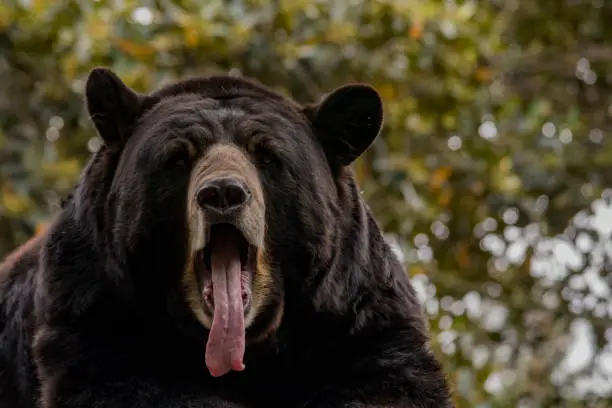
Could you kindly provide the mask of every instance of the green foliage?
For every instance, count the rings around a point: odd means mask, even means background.
[[[612,46],[612,3],[605,1],[511,0],[347,1],[263,0],[147,1],[5,0],[0,8],[0,257],[7,253],[46,223],[76,179],[84,160],[100,144],[83,108],[83,83],[88,70],[97,65],[110,66],[131,86],[141,91],[189,75],[219,73],[252,76],[302,101],[312,101],[347,81],[364,81],[373,84],[385,98],[387,116],[383,136],[355,167],[366,197],[384,229],[403,252],[410,273],[421,292],[433,329],[432,345],[444,361],[455,388],[458,407],[610,407],[612,357],[601,354],[610,350],[612,311],[610,288],[611,225],[612,149],[606,138],[611,129]],[[565,358],[576,334],[590,334],[575,354],[591,356],[569,370]]]

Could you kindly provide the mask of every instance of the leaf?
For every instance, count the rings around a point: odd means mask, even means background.
[[[423,34],[423,26],[420,24],[412,24],[410,28],[408,33],[410,38],[417,40],[421,38]]]
[[[2,195],[0,198],[0,206],[8,215],[13,217],[22,215],[24,213],[32,207],[32,203],[28,197],[24,195],[15,193],[12,189],[5,185],[2,191]]]
[[[491,71],[487,68],[483,67],[479,67],[476,71],[476,79],[480,82],[488,82],[492,79],[492,75]]]
[[[429,183],[430,189],[435,190],[440,189],[443,183],[447,181],[451,175],[453,170],[450,166],[444,166],[438,168],[431,176]]]
[[[114,38],[113,42],[115,46],[125,53],[137,59],[143,59],[150,58],[154,54],[155,50],[150,44],[146,44],[140,43],[123,38]]]

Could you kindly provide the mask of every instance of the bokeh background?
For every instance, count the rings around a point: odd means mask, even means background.
[[[83,106],[83,82],[90,68],[100,65],[111,67],[135,90],[145,91],[185,76],[219,73],[251,76],[303,102],[315,101],[334,88],[347,82],[364,81],[373,84],[384,97],[387,115],[384,131],[372,149],[354,166],[366,198],[404,262],[420,294],[431,323],[433,345],[454,384],[458,408],[547,407],[612,407],[612,262],[612,145],[609,140],[612,123],[612,1],[606,0],[280,0],[132,1],[4,0],[0,2],[0,258],[35,233],[39,233],[73,185],[85,159],[100,146]]]

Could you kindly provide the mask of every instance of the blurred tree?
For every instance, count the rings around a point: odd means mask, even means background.
[[[612,240],[612,149],[605,137],[612,129],[612,25],[612,3],[604,0],[493,0],[367,1],[243,0],[194,2],[162,0],[148,1],[4,0],[0,10],[0,257],[42,228],[74,182],[87,155],[101,146],[82,107],[84,77],[94,65],[110,66],[133,88],[143,91],[184,76],[215,73],[252,76],[302,101],[314,101],[335,87],[352,80],[373,83],[386,100],[387,118],[383,136],[355,167],[367,199],[410,271],[431,320],[434,346],[444,361],[455,387],[458,407],[612,407],[612,303],[610,299]]]

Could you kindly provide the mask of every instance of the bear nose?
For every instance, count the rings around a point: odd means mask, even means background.
[[[247,203],[251,195],[244,183],[232,178],[218,178],[210,181],[201,186],[197,194],[196,199],[200,207],[205,210],[211,210],[218,213],[225,213],[239,209]]]

